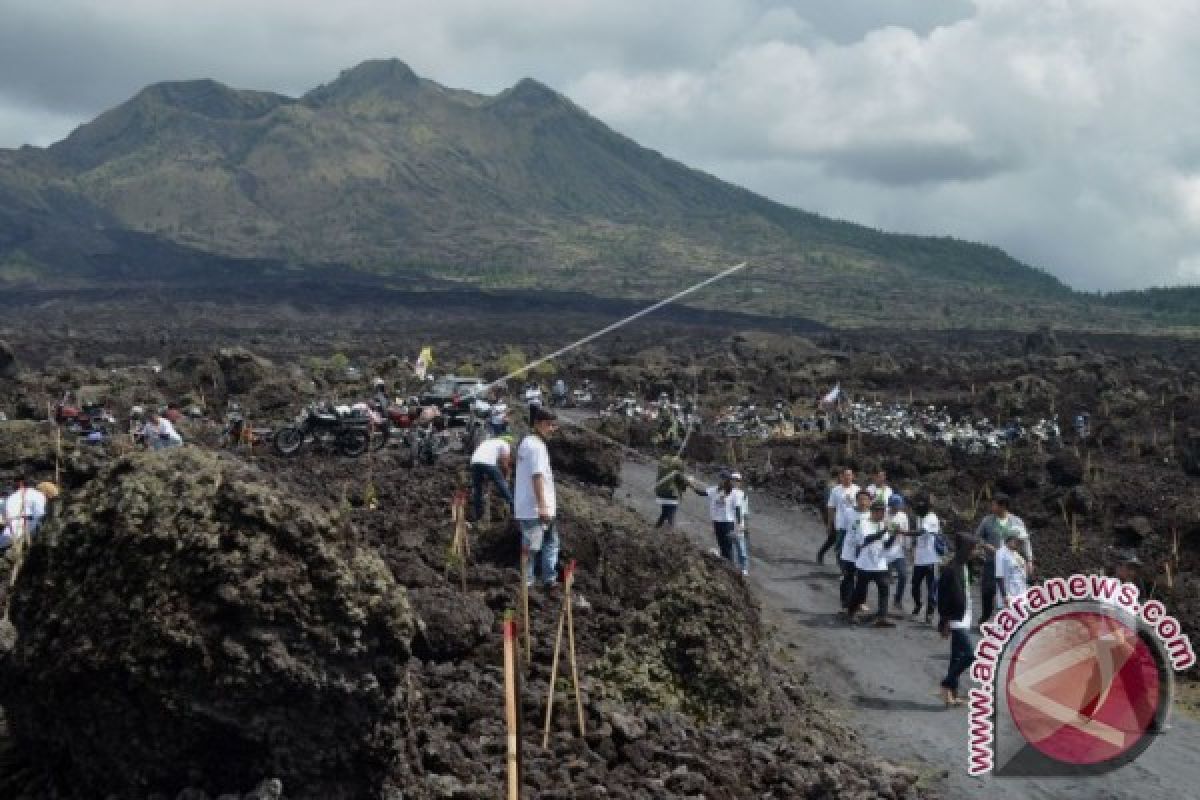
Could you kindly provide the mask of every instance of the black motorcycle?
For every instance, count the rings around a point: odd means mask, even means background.
[[[272,437],[274,449],[281,455],[287,457],[295,456],[308,444],[336,452],[349,457],[359,457],[367,451],[369,444],[369,420],[361,416],[339,415],[334,409],[310,406],[301,413],[293,424],[282,427]]]

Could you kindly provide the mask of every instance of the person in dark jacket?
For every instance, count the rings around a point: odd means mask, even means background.
[[[951,639],[951,655],[946,677],[941,683],[942,697],[947,707],[960,706],[965,702],[958,695],[960,677],[970,666],[974,658],[974,648],[970,635],[972,612],[969,564],[978,544],[978,539],[961,533],[957,537],[952,561],[941,570],[938,583],[937,599],[939,616],[939,631],[943,638]]]
[[[656,500],[660,506],[660,515],[654,527],[659,528],[665,525],[669,528],[673,528],[676,514],[681,497],[689,485],[682,459],[674,455],[668,454],[661,459],[658,468],[655,486]]]

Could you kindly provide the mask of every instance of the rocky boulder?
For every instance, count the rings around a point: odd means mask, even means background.
[[[586,483],[613,488],[620,486],[622,451],[619,445],[596,433],[573,426],[564,425],[547,443],[554,472],[570,475]]]
[[[59,515],[44,527],[22,570],[10,610],[17,639],[0,661],[0,696],[12,735],[27,758],[56,776],[66,797],[139,796],[193,787],[213,795],[254,785],[268,776],[280,778],[292,797],[353,798],[381,796],[390,779],[405,780],[405,671],[416,624],[405,592],[376,554],[347,543],[335,515],[292,498],[253,469],[217,455],[184,449],[124,456],[67,499]]]

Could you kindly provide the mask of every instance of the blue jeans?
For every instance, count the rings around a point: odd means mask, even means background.
[[[513,498],[503,474],[497,466],[484,464],[471,464],[474,519],[477,523],[482,517],[483,511],[484,490],[489,479],[495,484],[497,491],[511,509],[513,505]]]
[[[547,587],[554,585],[557,581],[557,566],[559,551],[559,540],[556,524],[552,522],[545,526],[539,519],[522,519],[518,521],[522,538],[522,547],[528,550],[529,554],[527,562],[526,580],[528,585],[534,585],[535,564],[540,561],[542,582]],[[533,546],[537,538],[541,539],[537,550]]]
[[[731,534],[733,554],[733,561],[735,566],[744,572],[748,571],[749,563],[747,541],[746,533],[737,531],[735,527],[735,531]]]
[[[951,656],[946,678],[942,681],[941,686],[956,692],[959,687],[959,680],[962,673],[968,669],[974,660],[973,647],[968,632],[964,629],[952,629],[950,630],[951,648]]]

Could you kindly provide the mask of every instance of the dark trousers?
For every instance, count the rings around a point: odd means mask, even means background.
[[[817,562],[821,564],[829,550],[835,547],[840,547],[839,543],[844,535],[844,531],[834,530],[830,530],[823,545],[820,548],[817,555]]]
[[[856,569],[854,561],[839,560],[842,576],[840,583],[840,599],[842,608],[847,610],[851,608],[851,602],[854,592]]]
[[[889,574],[888,570],[878,571],[871,571],[857,570],[854,592],[851,601],[851,614],[866,602],[870,584],[874,582],[878,591],[878,616],[885,619],[888,611],[889,589]]]
[[[907,558],[900,558],[889,562],[889,571],[894,576],[895,586],[893,598],[893,603],[900,609],[904,590],[907,586],[908,572]]]
[[[997,591],[995,573],[996,566],[995,559],[984,561],[980,584],[982,600],[982,614],[979,620],[981,624],[989,619],[995,609],[995,599]]]
[[[723,522],[713,521],[714,532],[718,548],[722,557],[732,562],[733,560],[733,533],[735,526],[735,522]]]
[[[912,579],[912,596],[916,609],[920,609],[922,605],[922,584],[926,587],[928,599],[927,613],[931,614],[937,603],[936,584],[936,565],[919,565],[914,567]]]
[[[477,522],[482,518],[485,484],[490,480],[495,484],[497,491],[511,509],[513,505],[513,498],[504,476],[498,467],[484,464],[471,464],[474,518]]]
[[[959,679],[963,672],[969,668],[974,659],[974,652],[968,631],[960,629],[950,629],[951,655],[947,675],[940,685],[945,688],[957,692],[959,685]]]
[[[676,512],[678,508],[678,504],[664,504],[660,506],[660,515],[654,527],[659,528],[665,525],[670,528],[674,528]]]

